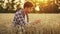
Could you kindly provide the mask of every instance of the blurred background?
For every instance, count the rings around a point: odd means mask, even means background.
[[[22,9],[25,2],[28,1],[32,2],[35,6],[33,12],[31,13],[60,13],[60,0],[0,0],[0,13],[15,13],[17,9],[16,5],[17,6],[19,3],[20,5],[21,10]]]
[[[14,24],[12,24],[15,13],[17,9],[16,5],[17,6],[19,3],[20,5],[20,9],[23,9],[23,6],[25,2],[29,1],[33,3],[35,5],[33,9],[35,9],[30,13],[29,14],[29,22],[31,22],[37,19],[40,19],[42,21],[39,23],[29,23],[29,25],[27,25],[26,30],[27,31],[23,31],[23,33],[27,34],[25,33],[30,34],[60,34],[60,0],[0,0],[0,34],[17,34],[16,31],[17,33],[17,28],[11,26]]]

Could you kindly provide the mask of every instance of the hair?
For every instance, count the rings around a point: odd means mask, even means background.
[[[33,7],[33,3],[29,2],[25,2],[24,7],[24,8],[27,7],[28,8],[29,7]]]

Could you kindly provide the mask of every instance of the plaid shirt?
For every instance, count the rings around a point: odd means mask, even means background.
[[[25,22],[24,15],[22,10],[20,10],[16,12],[13,20],[13,24],[16,25],[21,25],[21,26],[25,25]],[[27,15],[27,17],[28,17],[28,16]],[[28,18],[27,19],[28,21]]]

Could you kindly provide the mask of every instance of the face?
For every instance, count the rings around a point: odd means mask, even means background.
[[[28,13],[32,12],[33,8],[34,7],[27,7],[29,8],[25,8],[27,13]]]

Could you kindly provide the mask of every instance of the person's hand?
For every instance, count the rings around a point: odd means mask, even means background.
[[[40,21],[42,20],[39,19],[35,20],[35,22],[36,24],[42,22]]]
[[[31,23],[36,24],[37,24],[41,22],[41,19],[37,19],[33,22]]]

